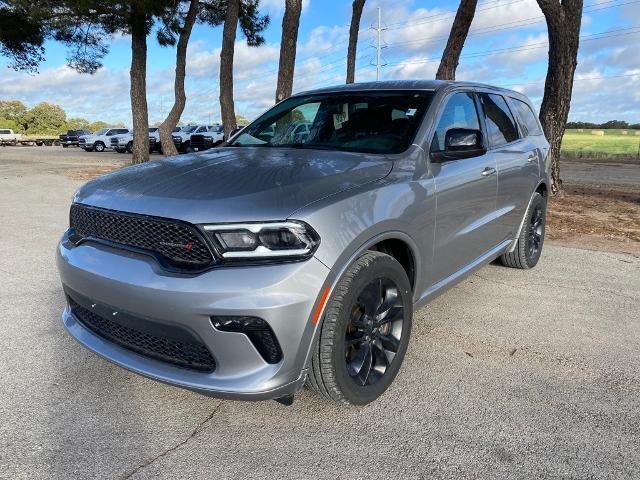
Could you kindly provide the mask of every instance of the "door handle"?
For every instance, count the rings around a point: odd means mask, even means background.
[[[485,168],[481,173],[482,176],[488,176],[496,173],[496,169],[491,167],[485,167]]]
[[[532,153],[528,156],[527,161],[528,163],[532,163],[535,161],[537,161],[538,157],[537,153]]]

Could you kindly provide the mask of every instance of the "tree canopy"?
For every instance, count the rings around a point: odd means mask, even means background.
[[[31,135],[57,135],[68,130],[76,130],[81,129],[93,131],[112,126],[125,126],[121,124],[114,125],[101,121],[91,122],[83,118],[67,118],[66,113],[60,106],[44,102],[40,103],[29,109],[21,102],[17,100],[10,100],[6,101],[0,100],[0,128],[10,128],[16,132]]]

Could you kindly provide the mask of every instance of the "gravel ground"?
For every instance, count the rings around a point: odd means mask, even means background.
[[[590,251],[547,245],[538,268],[524,273],[491,264],[416,313],[409,351],[402,369],[391,389],[375,403],[363,408],[334,407],[305,389],[290,408],[273,402],[247,403],[217,400],[148,380],[111,365],[82,348],[65,333],[58,317],[64,305],[53,256],[56,241],[66,226],[70,197],[81,181],[69,173],[121,160],[117,154],[87,157],[77,150],[43,149],[29,154],[18,148],[0,150],[0,246],[5,253],[0,259],[0,366],[0,478],[287,478],[640,478],[640,258],[629,255]]]

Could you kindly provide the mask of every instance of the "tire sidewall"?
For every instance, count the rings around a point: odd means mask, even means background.
[[[390,386],[400,369],[407,350],[410,336],[413,310],[411,288],[405,272],[401,265],[393,257],[380,255],[365,268],[360,269],[351,281],[341,307],[336,316],[335,334],[333,340],[332,357],[336,382],[346,400],[352,404],[363,405],[371,402],[380,396]],[[373,280],[382,277],[387,277],[396,283],[403,301],[405,315],[399,349],[394,359],[382,378],[372,385],[360,386],[356,384],[348,372],[345,357],[345,342],[346,329],[349,322],[351,309],[363,288]]]

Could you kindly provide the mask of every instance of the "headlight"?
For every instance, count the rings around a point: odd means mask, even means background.
[[[317,247],[320,240],[316,232],[305,223],[296,221],[288,221],[286,222],[256,223],[213,225],[205,225],[204,228],[225,260],[251,260],[282,259],[301,259],[310,257]]]

